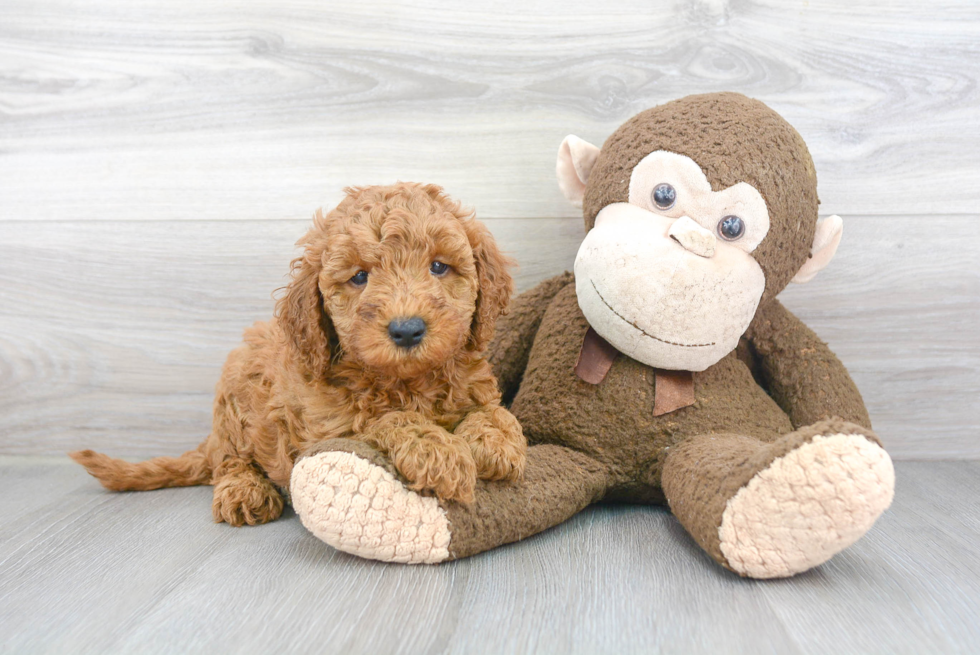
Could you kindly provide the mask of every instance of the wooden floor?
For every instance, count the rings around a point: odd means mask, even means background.
[[[210,520],[210,487],[115,495],[104,491],[78,467],[60,458],[4,457],[0,465],[0,652],[105,653],[471,653],[494,652],[616,653],[923,653],[978,652],[980,641],[980,462],[899,462],[896,502],[865,538],[824,566],[789,580],[761,582],[741,579],[716,567],[697,548],[667,511],[656,507],[596,506],[546,534],[469,559],[436,567],[377,564],[334,551],[307,533],[293,514],[263,527],[234,529]]]

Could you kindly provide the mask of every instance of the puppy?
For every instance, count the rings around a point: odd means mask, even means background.
[[[403,184],[347,189],[344,200],[325,216],[317,211],[312,229],[297,243],[305,250],[291,265],[291,280],[277,304],[274,319],[245,330],[244,343],[229,355],[216,390],[211,435],[196,449],[176,458],[161,457],[134,464],[86,450],[69,454],[108,489],[116,491],[208,484],[214,485],[213,518],[235,526],[266,523],[280,516],[294,461],[327,440],[342,436],[364,441],[388,457],[413,490],[464,503],[472,501],[476,480],[515,480],[523,474],[527,444],[517,420],[500,404],[500,393],[484,353],[499,315],[505,310],[514,286],[504,258],[488,230],[435,185]]]

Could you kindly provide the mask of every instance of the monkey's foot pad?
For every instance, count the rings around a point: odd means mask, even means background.
[[[890,505],[893,498],[895,477],[892,462],[884,450],[861,435],[837,434],[817,437],[774,461],[765,469],[758,473],[728,501],[719,530],[721,550],[732,569],[741,574],[755,578],[788,577],[823,563],[864,535],[881,513]]]
[[[435,498],[421,496],[409,490],[388,471],[349,452],[330,451],[302,459],[294,466],[291,478],[292,503],[304,526],[318,538],[335,548],[364,558],[401,563],[439,563],[449,558],[450,529],[445,513]]]

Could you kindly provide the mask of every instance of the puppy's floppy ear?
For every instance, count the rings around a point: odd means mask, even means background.
[[[470,339],[466,347],[475,352],[481,352],[486,349],[492,337],[497,319],[501,314],[506,312],[514,287],[513,280],[508,270],[515,262],[501,253],[492,235],[486,227],[471,217],[460,219],[474,254],[479,288],[471,329]]]
[[[329,368],[332,350],[336,343],[336,334],[331,320],[324,310],[318,280],[322,265],[323,247],[317,247],[312,234],[315,228],[296,244],[306,245],[305,253],[291,262],[291,280],[285,289],[285,294],[277,300],[275,313],[287,340],[314,377],[323,377]],[[317,219],[321,218],[318,211]]]

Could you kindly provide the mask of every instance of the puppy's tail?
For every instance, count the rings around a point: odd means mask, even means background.
[[[89,450],[70,452],[70,457],[81,465],[107,489],[114,491],[150,490],[168,487],[190,486],[210,484],[212,470],[204,454],[199,450],[188,451],[179,457],[159,457],[137,463],[131,463]]]

